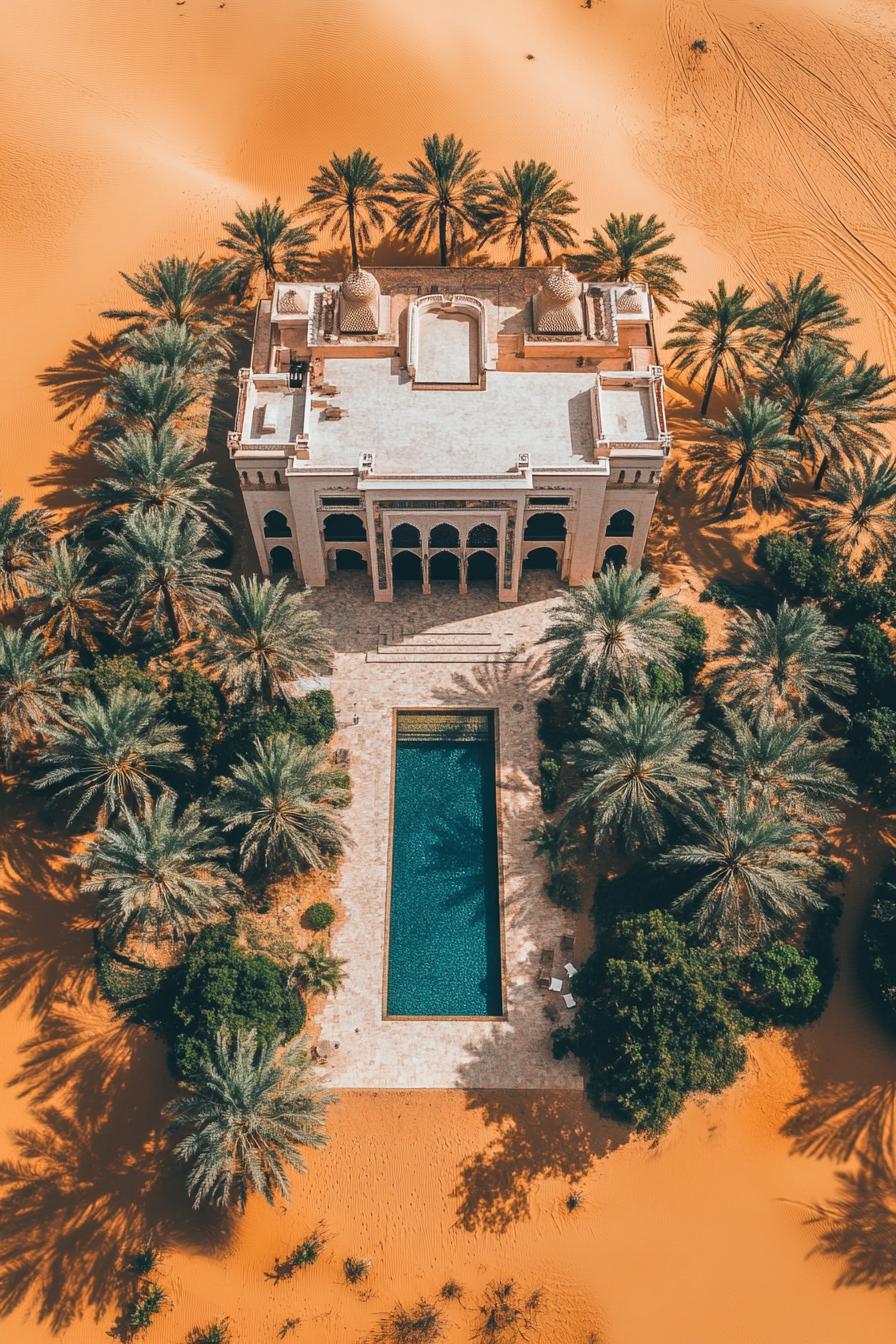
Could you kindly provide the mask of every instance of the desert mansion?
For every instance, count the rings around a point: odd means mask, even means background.
[[[569,584],[580,584],[606,564],[639,564],[670,445],[649,293],[641,286],[582,282],[564,268],[479,268],[360,268],[338,283],[280,283],[257,310],[251,368],[241,370],[235,427],[228,440],[263,573],[294,572],[307,586],[323,586],[342,570],[367,571],[375,601],[392,601],[395,583],[472,585],[491,583],[502,601],[516,601],[522,574],[531,569],[555,569]]]

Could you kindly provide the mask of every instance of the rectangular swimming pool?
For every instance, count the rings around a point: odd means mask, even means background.
[[[493,712],[399,711],[396,718],[386,1005],[388,1017],[499,1017],[503,1011],[494,718]]]

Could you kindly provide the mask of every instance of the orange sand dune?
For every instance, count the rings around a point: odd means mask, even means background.
[[[178,1344],[192,1327],[227,1313],[240,1341],[272,1341],[287,1318],[302,1318],[287,1339],[325,1344],[366,1339],[381,1310],[458,1278],[467,1304],[449,1308],[450,1340],[469,1339],[474,1293],[491,1275],[546,1289],[545,1339],[582,1344],[592,1335],[613,1344],[764,1344],[893,1339],[896,1229],[894,1050],[869,1019],[851,971],[861,903],[893,837],[856,812],[842,844],[854,864],[840,944],[845,969],[823,1021],[809,1031],[757,1041],[747,1076],[723,1098],[690,1106],[657,1148],[630,1139],[573,1098],[532,1094],[344,1094],[332,1112],[330,1147],[312,1158],[288,1214],[256,1204],[232,1227],[186,1209],[177,1176],[164,1161],[159,1109],[171,1091],[159,1045],[117,1023],[91,998],[89,909],[74,889],[59,845],[10,798],[0,833],[0,986],[4,1153],[26,1162],[17,1202],[0,1220],[0,1341],[96,1343],[109,1327],[119,1245],[153,1225],[167,1248],[161,1274],[173,1301],[146,1338]],[[822,268],[862,319],[856,340],[896,368],[896,19],[889,3],[704,0],[462,0],[307,0],[301,5],[265,0],[2,0],[3,286],[7,339],[2,371],[0,487],[35,499],[66,500],[72,437],[39,377],[104,326],[97,313],[124,297],[116,272],[173,249],[211,250],[232,204],[277,194],[297,204],[312,168],[331,151],[363,143],[397,166],[431,129],[460,132],[492,164],[530,155],[550,159],[577,187],[584,231],[611,210],[656,210],[676,231],[694,293],[721,276],[758,282],[793,267]],[[698,587],[748,548],[744,523],[705,526],[687,489],[670,484],[653,550],[669,585]],[[264,1272],[321,1218],[332,1234],[325,1259],[289,1284],[273,1285]],[[339,1264],[347,1253],[372,1259],[369,1298],[340,1283]],[[693,403],[683,388],[675,412],[683,441],[693,426]],[[569,1216],[561,1203],[571,1183],[584,1190],[585,1207]],[[702,57],[688,49],[698,35],[710,45]],[[36,1132],[23,1146],[10,1131]]]

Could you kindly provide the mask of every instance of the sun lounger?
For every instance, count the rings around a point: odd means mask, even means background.
[[[577,974],[577,969],[572,962],[566,962],[564,968],[566,973],[569,978]]]
[[[576,1007],[576,1001],[574,997],[571,993],[565,993],[563,996],[565,1006],[569,1009]]]
[[[566,954],[571,956],[574,945],[574,933],[567,931],[561,935],[560,942],[560,947],[561,953]]]
[[[552,976],[548,988],[555,992],[562,992],[563,986],[563,980]]]
[[[540,988],[548,988],[552,977],[554,958],[554,949],[549,947],[541,951],[537,981]]]

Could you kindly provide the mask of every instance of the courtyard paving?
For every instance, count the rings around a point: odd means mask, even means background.
[[[544,896],[545,869],[525,836],[542,819],[537,780],[536,702],[544,688],[544,649],[536,644],[556,590],[553,576],[529,575],[519,604],[498,605],[492,592],[472,590],[466,597],[439,583],[429,596],[416,591],[400,592],[392,606],[374,606],[367,575],[341,574],[329,588],[308,595],[335,636],[336,655],[332,685],[339,720],[334,746],[349,749],[354,798],[346,818],[354,843],[341,867],[338,892],[345,913],[333,934],[333,951],[347,961],[347,983],[323,1008],[319,1036],[333,1047],[327,1070],[329,1084],[341,1088],[580,1088],[583,1082],[574,1060],[555,1061],[550,1054],[550,1022],[545,1009],[557,1010],[559,1023],[570,1018],[560,996],[537,987],[538,960],[543,947],[555,946],[557,972],[563,975],[559,939],[565,930],[576,931],[574,960],[579,964],[588,950],[587,918],[574,922]],[[502,847],[505,1018],[501,1020],[386,1020],[383,1013],[393,709],[404,706],[491,708],[497,710],[499,746],[499,805]],[[510,656],[507,661],[472,662],[466,648],[473,633],[481,636]],[[439,653],[406,655],[401,645],[420,644],[424,635]]]

